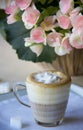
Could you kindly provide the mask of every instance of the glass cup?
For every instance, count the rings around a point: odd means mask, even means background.
[[[62,123],[64,118],[64,116],[68,101],[70,89],[71,79],[65,75],[61,72],[52,71],[48,71],[56,74],[58,74],[56,75],[62,77],[60,81],[52,83],[46,84],[42,82],[37,81],[34,77],[37,73],[33,73],[28,76],[26,80],[26,85],[26,89],[30,103],[34,118],[37,123],[41,125],[50,127],[51,126],[56,126]],[[24,85],[18,83],[18,84],[15,85],[13,89],[15,95],[20,103],[28,107],[31,107],[27,104],[26,104],[21,100],[20,99],[17,93],[17,89],[15,88],[20,87],[17,85],[20,85],[25,87]]]

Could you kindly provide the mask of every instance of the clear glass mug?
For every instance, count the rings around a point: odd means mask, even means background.
[[[39,82],[35,81],[34,77],[32,76],[36,74],[34,73],[28,76],[27,80],[26,81],[26,85],[18,83],[19,84],[17,84],[13,87],[13,91],[16,97],[20,103],[30,108],[31,107],[35,121],[39,124],[45,126],[56,126],[62,123],[64,118],[65,111],[67,106],[69,96],[71,81],[71,79],[70,79],[62,73],[60,72],[55,72],[59,75],[62,75],[63,77],[61,81],[57,83],[50,84],[46,84]],[[20,98],[17,92],[17,87],[18,87],[21,86],[25,87],[27,92],[30,103],[30,105],[24,103]]]

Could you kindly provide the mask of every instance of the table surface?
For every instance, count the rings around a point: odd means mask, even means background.
[[[28,130],[26,129],[33,130],[56,130],[54,129],[59,130],[83,130],[83,98],[76,94],[72,92],[70,92],[69,101],[67,107],[66,114],[65,112],[65,117],[63,122],[60,126],[54,127],[43,127],[38,125],[34,120],[31,109],[30,109],[26,107],[21,105],[16,99],[13,95],[13,93],[7,94],[6,95],[6,97],[9,99],[7,100],[0,101],[0,130],[15,130],[15,127],[14,129],[10,127],[10,118],[13,116],[22,116],[21,117],[23,121],[23,125],[22,130]],[[26,102],[28,101],[26,95],[23,94],[25,94],[24,90],[20,90],[22,91],[20,92],[22,100],[24,100]],[[0,95],[0,97],[3,96],[5,95]],[[8,98],[7,96],[8,94],[9,96]],[[21,115],[20,114],[21,112]]]

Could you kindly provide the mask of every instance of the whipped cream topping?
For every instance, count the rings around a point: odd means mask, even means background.
[[[36,81],[37,80],[39,82],[41,82],[45,84],[55,83],[60,81],[60,80],[63,78],[59,76],[55,73],[49,72],[41,72],[37,74],[36,73],[34,77]]]

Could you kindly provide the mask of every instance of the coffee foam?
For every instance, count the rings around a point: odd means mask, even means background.
[[[37,72],[36,74],[36,72],[29,75],[28,76],[26,80],[26,82],[27,82],[34,85],[34,86],[38,85],[38,86],[50,88],[51,87],[55,87],[53,88],[58,87],[60,87],[65,85],[66,84],[71,83],[71,79],[65,75],[64,74],[64,73],[51,70],[52,71],[48,71],[44,72],[46,71],[41,72]],[[43,73],[43,77],[42,75]]]
[[[39,82],[41,82],[45,84],[49,84],[53,83],[60,82],[60,81],[62,77],[57,75],[57,74],[50,72],[41,72],[39,73],[38,73],[34,75],[34,79]]]

